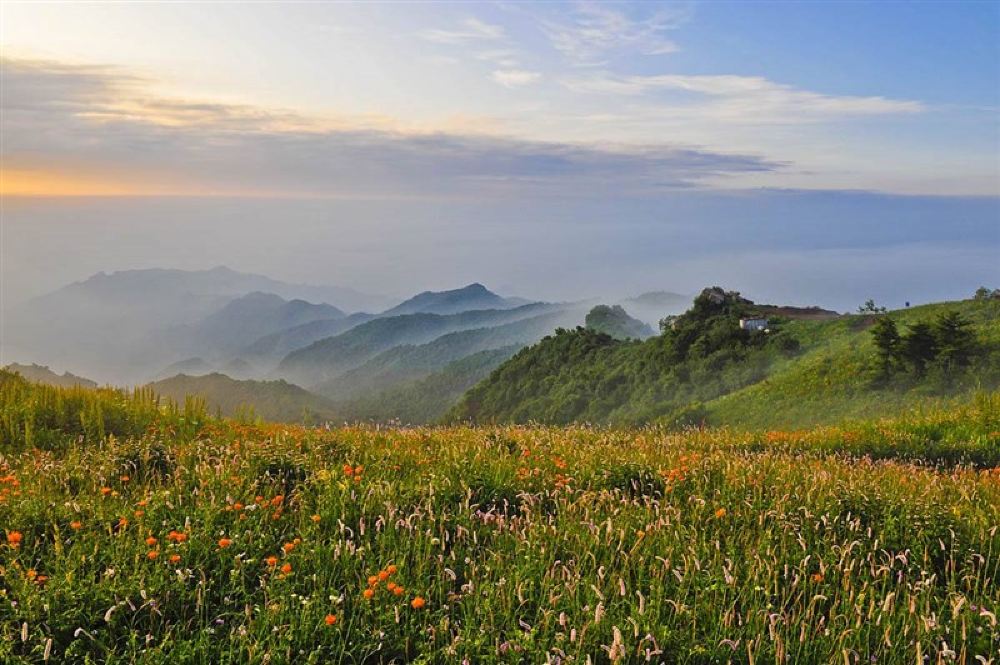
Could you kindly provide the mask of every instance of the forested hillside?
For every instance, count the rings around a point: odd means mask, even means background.
[[[707,288],[684,315],[665,320],[663,333],[644,342],[619,340],[591,329],[562,330],[515,355],[467,393],[447,418],[483,422],[607,423],[620,424],[655,422],[678,425],[699,423],[791,427],[886,414],[906,406],[967,395],[976,390],[1000,385],[1000,301],[985,299],[936,304],[887,313],[869,312],[834,318],[820,310],[791,310],[798,320],[769,314],[767,330],[743,330],[739,319],[782,310],[771,306],[759,306],[733,292]],[[913,327],[930,330],[932,351],[918,373],[900,350],[890,361],[892,371],[887,374],[873,342],[872,328],[881,318],[896,322],[904,339]],[[968,351],[957,361],[932,350],[948,347],[946,317],[966,333]]]

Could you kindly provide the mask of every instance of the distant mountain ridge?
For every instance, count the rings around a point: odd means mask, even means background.
[[[34,382],[63,387],[71,387],[76,386],[93,388],[98,386],[97,382],[66,372],[60,375],[52,371],[49,367],[35,364],[27,365],[12,363],[1,369],[17,373],[24,378]]]
[[[491,291],[481,284],[473,283],[461,288],[440,292],[425,291],[382,313],[381,316],[394,316],[419,313],[450,314],[473,310],[504,309],[514,308],[522,304],[520,299],[511,302]]]

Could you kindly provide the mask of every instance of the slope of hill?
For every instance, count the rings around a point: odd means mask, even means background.
[[[366,313],[356,313],[345,317],[326,320],[318,320],[296,326],[261,337],[241,350],[240,356],[260,364],[277,364],[280,360],[293,351],[303,348],[319,340],[338,335],[377,317]]]
[[[27,380],[54,386],[65,387],[79,386],[92,388],[98,386],[97,382],[66,372],[61,375],[55,373],[49,367],[35,364],[27,365],[12,363],[1,369],[11,372],[15,372]]]
[[[202,397],[211,410],[218,411],[227,416],[235,416],[252,409],[253,414],[266,420],[286,422],[316,422],[332,418],[333,410],[329,401],[300,387],[280,380],[272,381],[236,380],[218,373],[201,376],[179,375],[152,383],[148,386],[158,395],[183,403],[188,396]]]
[[[395,316],[419,313],[430,313],[446,315],[473,310],[504,309],[518,306],[519,301],[511,302],[490,291],[480,283],[474,283],[459,289],[437,292],[425,291],[384,312],[381,316]]]
[[[184,330],[169,330],[166,335],[185,339],[187,347],[199,353],[229,354],[251,344],[262,337],[321,320],[338,320],[345,317],[344,312],[331,305],[310,303],[300,299],[286,300],[274,293],[254,292],[234,299],[217,311]]]
[[[404,383],[382,391],[337,403],[336,410],[339,418],[348,422],[371,421],[382,423],[424,424],[438,422],[450,408],[456,404],[465,392],[489,375],[491,371],[515,354],[523,346],[515,345],[475,353],[450,363],[439,370],[417,380]]]
[[[644,339],[655,335],[652,327],[640,320],[633,318],[619,305],[608,306],[604,305],[597,305],[587,315],[585,321],[586,327],[618,339]]]
[[[560,308],[559,306],[539,303],[506,310],[478,310],[449,315],[423,313],[379,318],[357,326],[339,335],[321,340],[291,353],[280,362],[275,374],[301,385],[313,386],[325,382],[361,365],[382,352],[396,346],[411,344],[424,344],[447,333],[469,329],[500,325]]]
[[[590,330],[562,331],[521,352],[492,373],[489,378],[469,391],[448,417],[479,421],[636,423],[658,421],[671,423],[700,422],[738,426],[769,426],[792,427],[884,414],[905,406],[1000,385],[1000,302],[965,301],[919,307],[888,314],[904,325],[932,319],[946,311],[955,311],[969,320],[979,346],[968,368],[876,387],[872,379],[876,359],[869,329],[873,317],[854,316],[823,320],[808,317],[798,320],[772,319],[769,332],[750,332],[739,329],[738,318],[759,312],[757,306],[731,293],[717,303],[706,297],[708,290],[696,299],[694,307],[676,320],[672,329],[645,342],[623,342]]]
[[[372,358],[360,366],[314,387],[315,392],[335,400],[344,400],[388,389],[394,386],[422,378],[464,357],[484,351],[513,346],[518,349],[540,339],[560,326],[579,323],[580,315],[575,309],[548,313],[492,327],[467,330],[445,334],[425,344],[396,346]]]

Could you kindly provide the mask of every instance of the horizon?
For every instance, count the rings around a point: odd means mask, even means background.
[[[199,269],[220,264],[290,282],[334,285],[395,298],[479,281],[503,293],[548,300],[621,297],[659,289],[690,293],[716,283],[775,301],[849,309],[870,297],[893,306],[958,298],[1000,281],[1000,5],[971,2],[900,4],[773,3],[337,4],[7,3],[2,4],[0,235],[3,309],[99,272],[152,267]]]

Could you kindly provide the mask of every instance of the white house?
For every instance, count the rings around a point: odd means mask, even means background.
[[[768,326],[768,319],[764,318],[741,318],[739,321],[740,328],[744,330],[753,331],[758,331],[767,330]]]

